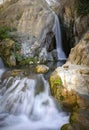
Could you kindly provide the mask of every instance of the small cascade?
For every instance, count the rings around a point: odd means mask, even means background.
[[[56,0],[47,0],[45,1],[49,4],[47,5],[51,5],[56,2],[54,1]]]
[[[3,4],[4,0],[0,0],[0,4]]]
[[[2,75],[5,71],[6,70],[2,60],[0,57],[0,79]]]
[[[49,86],[48,82],[44,79],[43,75],[37,75],[30,78],[26,77],[21,78],[19,77],[14,77],[16,78],[11,77],[6,80],[5,79],[4,85],[0,91],[1,98],[0,101],[0,130],[59,130],[63,124],[68,123],[68,118],[70,117],[60,110],[58,110],[52,97],[50,96],[49,91]],[[7,86],[10,85],[9,87]]]
[[[66,56],[62,48],[62,44],[61,33],[59,20],[57,15],[55,14],[54,13],[55,17],[55,23],[53,29],[54,35],[55,33],[56,42],[57,52],[58,60],[66,60]]]
[[[53,33],[54,33],[56,40],[56,47],[57,47],[57,56],[59,61],[66,60],[66,56],[62,48],[61,29],[60,29],[60,22],[59,22],[59,19],[58,16],[55,14],[55,12],[53,12],[55,18],[55,23],[54,23],[54,26],[52,31],[53,31]],[[46,0],[47,3],[48,3],[49,6],[49,8],[51,5],[53,5],[53,4],[59,4],[59,3],[56,3],[57,1],[56,0]],[[51,8],[50,8],[51,9]],[[52,10],[51,10],[52,11]]]
[[[59,3],[55,0],[46,0],[46,1],[50,7],[51,6],[57,4],[58,6]]]

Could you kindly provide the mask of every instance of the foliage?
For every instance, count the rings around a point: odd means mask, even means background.
[[[89,14],[89,0],[79,0],[76,2],[77,12],[78,17],[79,16],[83,16]]]
[[[62,87],[62,83],[61,79],[57,79],[54,81],[54,85],[61,85]]]
[[[23,59],[21,62],[21,64],[26,65],[27,64],[31,64],[36,63],[36,59],[34,58],[28,57],[30,58]]]
[[[19,54],[15,54],[15,57],[18,62],[22,61],[24,59],[23,55]]]
[[[68,129],[69,125],[69,124],[66,124],[62,126],[61,130],[70,130]]]
[[[17,42],[16,41],[14,47],[15,51],[17,51],[21,50],[21,44]]]
[[[0,41],[4,40],[2,39],[10,38],[9,34],[10,28],[6,26],[0,26]]]

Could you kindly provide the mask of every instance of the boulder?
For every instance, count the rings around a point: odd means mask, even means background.
[[[49,69],[50,68],[45,65],[37,65],[35,69],[36,73],[47,73]]]
[[[89,67],[79,65],[75,65],[68,62],[66,64],[61,67],[58,67],[51,75],[49,80],[50,82],[50,87],[52,95],[62,104],[64,110],[69,111],[71,111],[70,120],[69,119],[69,124],[64,125],[61,130],[86,130],[84,129],[88,130],[89,126],[89,117],[88,119],[89,111],[89,78]]]
[[[55,71],[51,76],[50,78],[52,78],[51,81],[52,82],[54,83],[52,85],[51,83],[51,88],[56,89],[56,88],[52,86],[56,83],[53,81],[57,79],[56,77],[58,77],[59,82],[61,79],[62,87],[63,85],[65,89],[69,91],[75,90],[74,91],[79,93],[82,94],[88,95],[89,93],[89,68],[87,67],[83,67],[85,66],[81,67],[80,65],[68,64],[68,63],[66,64],[62,67],[58,67]],[[54,91],[56,90],[51,90]],[[54,76],[54,80],[53,79]],[[60,87],[59,88],[60,90]]]

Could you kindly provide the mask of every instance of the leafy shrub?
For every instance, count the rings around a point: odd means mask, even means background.
[[[2,39],[10,38],[9,34],[10,28],[9,28],[6,26],[0,26],[0,41],[4,40]]]
[[[23,55],[19,54],[16,54],[15,56],[17,61],[19,62],[23,60],[24,59]]]
[[[24,59],[21,63],[24,65],[32,63],[33,63],[37,62],[35,60],[35,58],[33,58],[29,57],[29,58]]]
[[[21,50],[21,44],[17,42],[15,42],[15,47],[14,45],[15,51],[17,51]]]

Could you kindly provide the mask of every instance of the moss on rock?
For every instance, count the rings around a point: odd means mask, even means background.
[[[63,104],[64,108],[65,110],[65,108],[69,110],[72,110],[73,107],[77,106],[77,99],[76,92],[75,91],[71,91],[69,92],[66,87],[64,87],[61,79],[59,75],[58,75],[56,71],[54,71],[51,75],[49,80],[50,84],[51,92],[54,97],[59,101],[59,104],[61,102]]]
[[[61,130],[73,130],[69,128],[71,128],[70,124],[66,124],[62,126]]]

